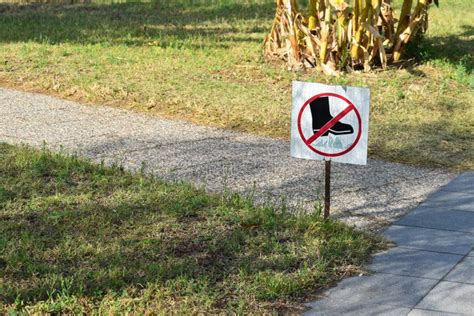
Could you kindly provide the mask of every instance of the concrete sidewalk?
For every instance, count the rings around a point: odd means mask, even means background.
[[[385,237],[396,243],[397,246],[375,256],[369,268],[375,274],[346,279],[323,295],[324,299],[308,304],[312,309],[305,314],[310,315],[470,315],[474,314],[474,172],[468,172],[460,176],[432,195],[422,204],[384,232]]]
[[[14,144],[23,143],[37,147],[46,146],[53,149],[77,154],[108,163],[118,163],[129,169],[139,169],[144,165],[147,171],[167,180],[186,180],[216,192],[228,189],[242,193],[254,191],[257,199],[277,200],[283,198],[291,205],[299,204],[311,210],[322,194],[324,163],[290,158],[288,142],[158,118],[115,108],[99,106],[87,106],[46,96],[0,88],[0,141]],[[370,228],[382,227],[394,221],[424,200],[426,196],[454,178],[455,174],[439,170],[414,167],[372,159],[364,166],[333,164],[332,210],[336,216],[359,227]]]

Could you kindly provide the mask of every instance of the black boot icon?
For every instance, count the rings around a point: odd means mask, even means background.
[[[310,107],[312,115],[313,132],[316,133],[327,123],[334,117],[330,114],[329,101],[329,97],[321,97],[314,100],[310,103]],[[339,121],[323,134],[322,136],[328,136],[330,132],[335,135],[340,135],[351,134],[355,131],[351,125],[343,123]]]

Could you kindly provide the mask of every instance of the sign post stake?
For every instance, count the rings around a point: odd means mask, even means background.
[[[317,83],[293,81],[292,86],[291,139],[291,156],[295,158],[317,160],[325,160],[324,182],[324,209],[320,208],[320,215],[326,219],[330,216],[331,198],[331,167],[332,161],[339,163],[347,163],[359,165],[367,165],[368,134],[370,102],[370,89],[361,87],[339,86],[331,86]]]
[[[330,214],[330,188],[331,168],[331,161],[332,160],[329,159],[325,160],[325,193],[324,214],[324,219],[328,218]]]

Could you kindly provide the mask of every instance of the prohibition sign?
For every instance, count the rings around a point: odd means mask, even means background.
[[[322,93],[314,96],[307,100],[302,106],[298,115],[297,124],[299,134],[301,138],[308,148],[314,152],[320,155],[327,157],[334,157],[341,156],[347,153],[353,149],[358,143],[361,137],[362,123],[361,117],[359,112],[352,102],[346,98],[338,94],[332,93]],[[314,100],[323,97],[333,97],[338,98],[344,101],[347,105],[347,107],[326,123],[319,131],[308,138],[304,136],[301,125],[301,121],[303,113],[307,106]],[[356,114],[357,119],[359,126],[358,130],[357,135],[353,143],[346,149],[342,151],[334,153],[327,153],[317,149],[312,145],[319,137],[325,133],[332,127],[337,123],[344,117],[352,111]]]

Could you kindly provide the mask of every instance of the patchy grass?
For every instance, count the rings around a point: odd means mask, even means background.
[[[355,73],[331,79],[318,73],[290,73],[281,65],[267,64],[262,59],[262,41],[269,29],[274,12],[274,0],[239,1],[235,0],[176,0],[137,3],[54,5],[0,5],[0,83],[22,89],[45,92],[70,99],[126,107],[174,118],[281,138],[289,138],[290,110],[290,82],[294,79],[336,84],[368,86],[372,92],[372,101],[369,151],[372,156],[405,163],[456,169],[474,169],[474,123],[473,28],[474,12],[471,8],[471,0],[442,0],[439,8],[431,8],[429,32],[417,49],[411,48],[413,58],[407,68],[367,74]]]
[[[186,184],[167,184],[141,174],[133,175],[117,167],[94,165],[80,159],[0,143],[0,314],[23,312],[30,314],[68,314],[89,313],[113,314],[134,313],[189,314],[199,312],[234,312],[243,313],[299,310],[303,307],[296,303],[344,276],[356,272],[372,251],[383,246],[380,240],[333,220],[322,220],[318,214],[293,215],[280,208],[270,206],[256,207],[248,200],[236,195],[217,196],[207,194]]]

